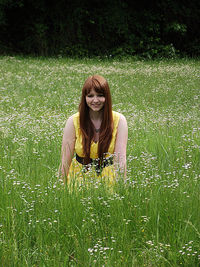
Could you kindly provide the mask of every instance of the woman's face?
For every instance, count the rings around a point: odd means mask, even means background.
[[[105,102],[105,98],[103,94],[99,93],[97,93],[94,89],[90,89],[92,90],[86,95],[86,102],[89,108],[93,111],[97,112],[101,110],[104,106]]]

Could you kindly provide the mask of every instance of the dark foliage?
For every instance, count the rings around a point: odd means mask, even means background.
[[[138,1],[118,0],[62,0],[58,1],[48,0],[0,0],[0,53],[18,53],[40,55],[86,56],[102,55],[105,56],[115,56],[138,55],[149,58],[158,57],[173,57],[177,54],[191,56],[200,56],[200,0],[156,0],[147,2],[143,0]]]

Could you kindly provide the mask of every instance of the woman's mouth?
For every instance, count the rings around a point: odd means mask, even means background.
[[[99,104],[92,104],[93,107],[99,107],[101,105]]]

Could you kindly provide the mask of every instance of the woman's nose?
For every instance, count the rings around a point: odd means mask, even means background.
[[[94,96],[94,101],[97,102],[98,102],[98,97],[96,96]]]

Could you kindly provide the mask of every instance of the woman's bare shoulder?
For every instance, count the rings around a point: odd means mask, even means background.
[[[121,120],[127,121],[126,120],[125,116],[121,113],[116,111],[113,111],[113,116],[115,117],[119,117],[120,121]]]
[[[119,119],[119,121],[118,126],[123,125],[127,125],[127,121],[125,116],[121,113],[117,112],[115,112],[117,115]]]
[[[74,125],[74,120],[76,120],[78,118],[79,114],[80,113],[76,113],[68,117],[67,121],[66,122],[65,127],[67,127],[71,125]]]
[[[118,113],[120,114],[120,121],[123,122],[127,122],[126,118],[122,113]]]
[[[65,128],[73,124],[73,115],[69,116],[71,117],[67,117],[69,118],[67,119],[65,124]]]

